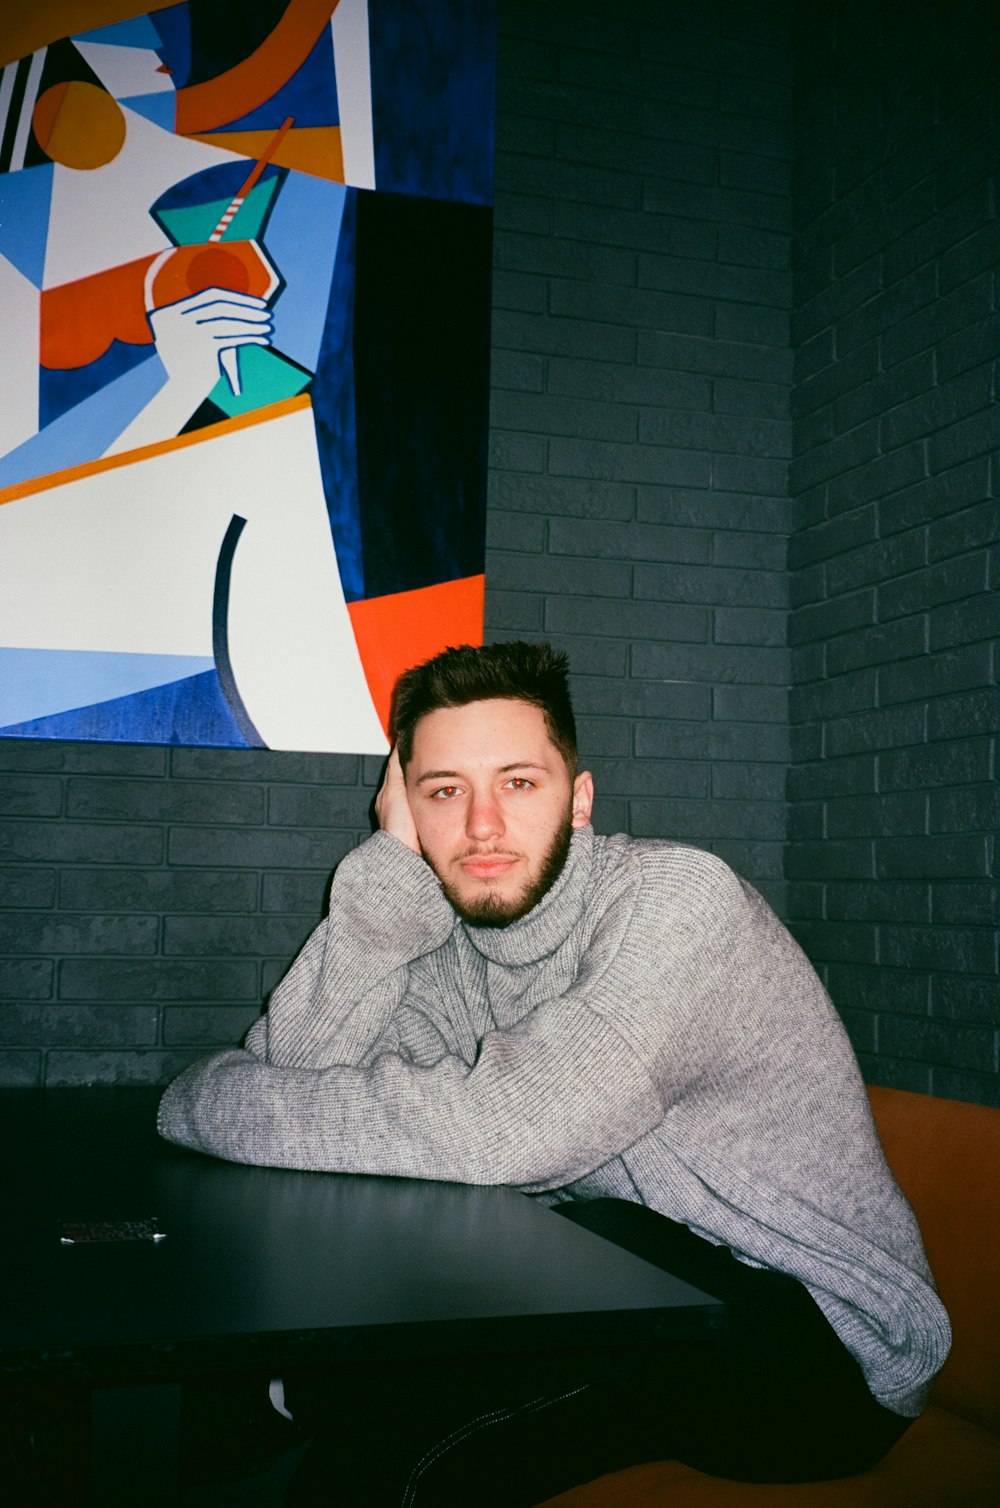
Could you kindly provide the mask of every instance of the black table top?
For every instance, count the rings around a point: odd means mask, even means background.
[[[0,1091],[0,1135],[6,1148],[0,1262],[0,1374],[83,1374],[94,1380],[150,1378],[209,1367],[328,1360],[627,1344],[712,1333],[724,1325],[723,1305],[509,1189],[244,1167],[182,1151],[160,1141],[154,1129],[156,1094],[146,1090]],[[60,1244],[60,1222],[132,1221],[154,1216],[165,1239]]]

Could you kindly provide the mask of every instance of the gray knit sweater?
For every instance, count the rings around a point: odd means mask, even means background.
[[[389,834],[378,832],[340,863],[327,920],[313,933],[241,1050],[227,1050],[186,1070],[163,1095],[158,1127],[166,1138],[234,1161],[512,1186],[552,1201],[610,1195],[644,1202],[750,1261],[793,1274],[804,1283],[861,1365],[875,1398],[902,1415],[916,1415],[949,1347],[949,1322],[934,1290],[914,1218],[885,1165],[853,1053],[834,1009],[804,955],[760,897],[713,855],[670,843],[595,836],[589,828],[575,833],[564,873],[532,913],[505,929],[474,929],[459,921],[425,862]]]

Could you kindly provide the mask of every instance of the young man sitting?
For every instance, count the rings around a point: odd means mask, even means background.
[[[850,1475],[876,1462],[919,1412],[950,1339],[912,1214],[885,1165],[854,1056],[834,1008],[801,950],[758,895],[715,856],[670,842],[596,836],[590,826],[593,779],[579,770],[565,658],[545,646],[514,643],[452,649],[401,677],[395,701],[395,746],[376,805],[380,830],[340,863],[326,921],[314,932],[242,1048],[190,1067],[164,1094],[159,1125],[166,1138],[233,1161],[514,1186],[726,1301],[730,1337],[722,1348],[651,1353],[628,1370],[584,1368],[549,1392],[513,1377],[397,1382],[335,1404],[290,1496],[293,1502],[529,1505],[604,1472],[646,1459],[678,1458],[714,1474],[768,1482]]]

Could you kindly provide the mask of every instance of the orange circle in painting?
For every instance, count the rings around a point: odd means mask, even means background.
[[[250,278],[248,269],[239,256],[217,246],[210,246],[196,254],[189,263],[186,274],[188,286],[191,294],[213,287],[218,287],[243,293],[250,293]]]
[[[126,128],[124,115],[115,99],[104,90],[90,83],[75,80],[53,85],[38,98],[32,116],[34,134],[41,148],[53,162],[75,169],[90,170],[104,166],[118,155],[125,140]]]
[[[150,303],[152,308],[159,308],[213,287],[266,297],[272,292],[274,284],[273,275],[253,241],[236,241],[227,243],[202,243],[177,247],[168,255],[152,280]]]

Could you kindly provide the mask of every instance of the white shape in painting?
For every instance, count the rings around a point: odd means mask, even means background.
[[[128,465],[110,465],[0,506],[0,644],[17,647],[204,656],[212,654],[212,613],[218,553],[234,514],[248,520],[238,543],[231,575],[228,631],[230,664],[247,713],[268,747],[297,750],[384,753],[388,746],[370,696],[345,604],[325,505],[311,409],[307,408],[191,443],[184,441]]]
[[[126,124],[126,138],[119,154],[99,169],[81,170],[55,164],[43,286],[52,287],[124,264],[174,245],[148,211],[168,188],[218,163],[247,161],[238,154],[177,136],[121,105]]]
[[[0,310],[2,314],[4,359],[0,361],[0,455],[4,455],[37,433],[39,417],[39,393],[40,296],[37,289],[4,257],[0,254]],[[17,352],[17,363],[8,359],[11,352]]]
[[[341,0],[330,19],[341,130],[341,143],[345,182],[352,186],[371,189],[376,188],[373,129],[367,0]]]
[[[161,58],[152,48],[92,42],[76,37],[73,44],[107,90],[117,99],[175,92],[175,86],[170,75],[161,70]]]

